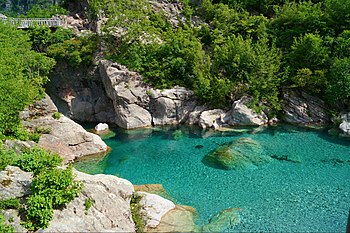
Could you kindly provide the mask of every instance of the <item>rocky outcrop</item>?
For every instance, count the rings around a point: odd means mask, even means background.
[[[0,171],[0,199],[19,198],[29,195],[31,192],[32,173],[23,171],[17,167],[9,166],[7,166],[4,171]]]
[[[70,119],[62,115],[56,119],[52,115],[58,110],[47,95],[43,100],[37,102],[22,114],[23,122],[24,126],[34,131],[39,129],[45,132],[45,133],[41,135],[38,145],[43,148],[45,148],[58,153],[62,157],[64,158],[65,162],[71,161],[78,157],[103,153],[107,151],[107,146],[99,136],[88,132],[81,126]]]
[[[82,181],[84,185],[84,187],[80,195],[76,198],[63,209],[54,211],[54,217],[49,227],[42,232],[135,232],[135,227],[131,217],[130,206],[130,202],[133,191],[134,190],[132,185],[129,181],[110,175],[90,175],[79,172],[75,172],[77,176],[76,179]],[[86,199],[92,199],[93,203],[90,209],[86,211],[84,204]]]
[[[270,162],[272,159],[264,153],[263,149],[259,143],[249,138],[242,138],[230,142],[218,147],[209,153],[203,158],[203,162],[205,165],[220,169],[230,170],[233,169],[239,169],[251,167],[254,167]]]
[[[90,175],[76,171],[74,171],[77,180],[82,181],[84,187],[80,195],[71,202],[61,209],[54,210],[54,216],[48,228],[39,232],[134,232],[135,228],[130,211],[130,203],[131,197],[134,191],[132,184],[128,181],[111,175]],[[29,194],[32,177],[32,173],[24,172],[16,167],[7,166],[5,170],[0,173],[0,199],[7,198],[23,197]],[[15,232],[27,232],[24,228],[20,226],[20,218],[17,210],[5,210],[5,218],[11,219],[11,225],[15,225]],[[92,200],[92,205],[87,211],[85,208],[85,200]],[[6,185],[3,185],[4,181],[6,181]]]
[[[141,198],[139,203],[142,207],[141,211],[141,215],[144,217],[145,227],[148,228],[154,228],[158,226],[159,225],[162,218],[167,212],[175,208],[175,204],[169,200],[155,194],[152,194],[140,191],[136,194],[141,196]]]
[[[316,97],[308,95],[307,93],[301,91],[285,90],[283,93],[283,107],[284,115],[283,120],[289,123],[304,124],[325,123],[329,121],[326,113],[327,108],[324,102],[320,99]]]
[[[267,115],[263,112],[259,113],[260,114],[257,113],[252,109],[247,106],[252,100],[252,98],[251,97],[243,96],[242,98],[234,102],[232,106],[231,117],[231,124],[234,125],[263,125],[268,123],[268,119]]]
[[[200,115],[199,120],[199,126],[205,129],[206,128],[212,128],[216,129],[222,126],[228,120],[226,116],[229,114],[225,113],[222,109],[214,109],[212,110],[203,111]]]
[[[346,113],[342,113],[340,114],[341,124],[340,123],[339,128],[342,134],[346,136],[350,136],[350,112]]]
[[[171,89],[158,90],[151,87],[142,81],[142,77],[138,73],[129,71],[125,66],[105,60],[100,62],[100,74],[106,90],[108,97],[113,101],[116,117],[115,123],[120,127],[128,129],[151,126],[185,123],[189,118],[191,113],[196,109],[197,103],[193,92],[181,87],[175,87]],[[195,120],[190,121],[195,123]],[[197,107],[197,111],[200,109]]]
[[[57,64],[54,71],[50,76],[50,81],[47,85],[47,91],[58,108],[59,111],[69,118],[79,122],[100,122],[113,123],[115,120],[115,113],[112,101],[107,96],[97,68],[96,66],[73,68],[63,62]]]

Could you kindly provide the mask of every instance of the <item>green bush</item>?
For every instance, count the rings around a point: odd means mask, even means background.
[[[53,216],[53,210],[52,201],[51,197],[46,197],[41,195],[33,194],[31,196],[27,198],[26,203],[27,208],[26,209],[26,220],[27,220],[24,224],[24,225],[27,229],[35,231],[41,228],[47,228]]]
[[[85,209],[85,213],[86,215],[88,211],[92,206],[94,202],[94,200],[90,198],[89,198],[87,199],[86,199],[84,203]]]
[[[14,228],[11,226],[6,225],[5,223],[5,219],[2,213],[0,213],[0,232],[3,233],[12,233],[14,232]]]
[[[52,114],[52,117],[57,120],[61,118],[61,113],[60,112],[56,112]]]
[[[76,197],[79,193],[82,187],[80,182],[74,181],[74,177],[72,173],[72,166],[70,166],[66,169],[53,168],[41,173],[33,179],[32,184],[32,192],[37,195],[45,196],[46,197],[51,198],[52,204],[55,209],[63,205],[68,203]]]
[[[0,209],[18,209],[20,205],[20,200],[17,198],[11,198],[9,199],[0,199]]]
[[[24,151],[17,161],[15,161],[14,165],[19,167],[23,170],[29,172],[33,172],[35,176],[36,175],[43,171],[50,171],[62,163],[63,159],[57,154],[55,153],[51,153],[43,149],[37,148],[32,149],[27,151]]]
[[[11,165],[13,164],[17,157],[15,152],[6,150],[0,146],[0,171],[4,170],[6,166]]]
[[[350,58],[346,58],[342,59],[339,59],[335,60],[330,70],[329,79],[329,83],[327,87],[327,91],[326,92],[328,101],[333,104],[339,102],[347,102],[347,101],[350,96]]]
[[[28,42],[29,38],[25,32],[18,30],[14,27],[0,23],[0,137],[10,137],[15,138],[22,135],[23,132],[19,116],[19,112],[34,101],[43,97],[44,90],[42,86],[48,80],[47,75],[50,70],[55,64],[54,60],[46,57],[42,54],[37,53],[31,50],[31,44]]]

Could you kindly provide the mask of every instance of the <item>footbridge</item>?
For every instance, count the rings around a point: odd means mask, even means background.
[[[16,25],[18,29],[19,28],[23,29],[36,26],[42,26],[55,27],[64,26],[65,24],[65,20],[57,17],[49,18],[18,18],[0,17],[0,20],[6,23],[11,23],[9,24]]]

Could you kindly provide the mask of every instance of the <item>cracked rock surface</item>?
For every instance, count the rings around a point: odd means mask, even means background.
[[[138,73],[130,71],[124,66],[106,60],[102,60],[99,65],[101,78],[104,84],[107,95],[112,101],[114,106],[116,118],[116,124],[121,128],[130,129],[143,127],[184,123],[186,122],[191,123],[196,121],[190,113],[200,110],[204,111],[205,108],[198,108],[196,99],[193,92],[182,87],[175,87],[171,89],[159,90],[154,88],[143,82],[142,77]],[[200,112],[196,115],[199,116]]]
[[[48,95],[45,99],[38,101],[26,111],[22,115],[24,126],[34,131],[37,129],[42,129],[46,131],[46,133],[42,134],[38,143],[39,147],[45,148],[57,153],[67,162],[71,161],[79,157],[107,152],[107,146],[98,135],[87,132],[83,127],[61,114],[60,119],[56,119],[51,115],[58,110]]]

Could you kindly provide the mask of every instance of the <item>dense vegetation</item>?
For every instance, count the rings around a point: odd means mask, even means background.
[[[29,41],[29,37],[25,32],[19,31],[15,28],[4,24],[0,22],[0,139],[7,137],[12,137],[24,140],[29,139],[29,135],[22,127],[20,121],[19,112],[34,101],[43,97],[44,91],[43,85],[48,81],[48,73],[55,63],[53,59],[46,57],[42,54],[31,50],[31,44]]]
[[[44,150],[35,148],[31,150],[23,152],[19,155],[11,151],[0,148],[0,171],[4,169],[7,165],[17,166],[23,170],[29,172],[33,172],[34,176],[31,188],[31,195],[26,197],[25,204],[21,206],[18,199],[12,199],[0,200],[0,209],[7,209],[11,208],[18,209],[24,213],[25,218],[23,224],[28,230],[37,230],[41,228],[47,228],[53,216],[53,210],[61,208],[75,198],[79,193],[82,187],[80,182],[74,181],[74,177],[72,173],[72,169],[71,165],[66,168],[58,168],[57,166],[61,165],[62,159],[59,155],[48,152]],[[4,228],[6,230],[10,231],[10,227],[6,226],[3,222],[3,218],[0,213],[0,229]]]
[[[60,14],[66,14],[69,12],[61,6],[67,2],[60,0],[0,0],[0,13],[4,14],[9,17],[14,17],[37,18],[49,18],[55,15]]]
[[[160,10],[146,0],[128,1],[103,1],[91,0],[91,14],[95,16],[103,12],[109,19],[104,29],[110,58],[127,65],[132,69],[141,72],[146,81],[162,89],[175,85],[182,85],[194,90],[198,97],[219,107],[229,107],[233,100],[244,94],[248,94],[254,97],[253,107],[262,103],[276,110],[280,108],[280,93],[283,88],[298,88],[321,97],[329,103],[340,108],[347,107],[347,100],[350,95],[349,86],[349,60],[350,31],[349,20],[350,0],[296,1],[272,0],[251,0],[247,1],[233,0],[218,0],[190,1],[182,0],[182,12],[177,18],[178,22],[175,26],[169,19],[168,13]]]

